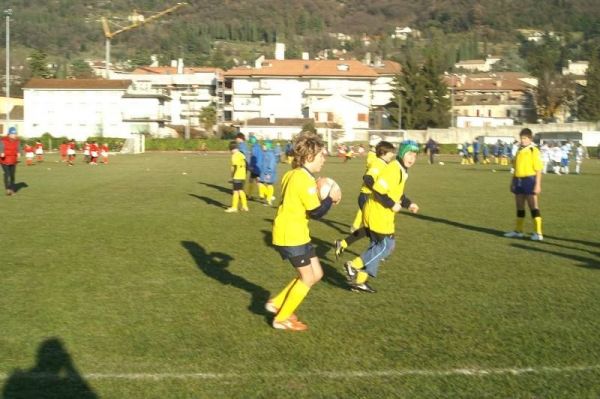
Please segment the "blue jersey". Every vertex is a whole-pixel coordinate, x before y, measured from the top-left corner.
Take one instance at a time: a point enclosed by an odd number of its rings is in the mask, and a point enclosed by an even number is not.
[[[281,155],[281,146],[278,144],[276,144],[274,148],[274,154],[277,159],[279,159]]]
[[[267,150],[263,152],[262,161],[260,177],[260,181],[264,183],[271,184],[275,184],[277,177],[277,159],[274,150]]]
[[[260,145],[257,143],[252,146],[249,168],[252,174],[259,176],[261,174],[261,170],[263,159],[263,152]]]
[[[238,144],[238,148],[240,152],[244,155],[246,160],[250,159],[250,154],[249,150],[245,141],[243,141]]]

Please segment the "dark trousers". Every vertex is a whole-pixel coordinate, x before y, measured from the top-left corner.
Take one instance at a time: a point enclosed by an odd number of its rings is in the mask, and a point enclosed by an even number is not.
[[[10,190],[14,189],[15,184],[15,180],[16,164],[10,165],[8,165],[2,164],[2,168],[4,173],[4,181],[5,189]]]

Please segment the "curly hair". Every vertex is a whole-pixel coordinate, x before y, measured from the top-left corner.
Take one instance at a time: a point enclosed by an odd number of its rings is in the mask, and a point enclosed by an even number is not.
[[[292,164],[293,168],[301,167],[303,165],[307,162],[311,162],[319,152],[321,152],[325,146],[325,144],[321,138],[317,134],[310,132],[302,132],[293,139],[293,154],[294,158]]]

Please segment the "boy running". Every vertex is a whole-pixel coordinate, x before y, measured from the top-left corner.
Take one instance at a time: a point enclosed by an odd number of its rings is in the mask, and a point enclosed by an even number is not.
[[[363,218],[363,208],[369,197],[372,192],[372,188],[380,173],[384,170],[388,163],[394,159],[395,155],[395,150],[394,145],[386,141],[380,141],[375,148],[375,156],[370,163],[366,172],[363,178],[363,182],[358,199],[358,203],[359,209],[352,226],[352,233],[344,239],[335,241],[335,254],[337,258],[344,252],[346,248],[367,235],[367,230],[361,226]]]
[[[514,172],[510,187],[511,192],[515,194],[516,206],[517,211],[516,226],[514,230],[504,234],[505,237],[516,238],[521,238],[525,236],[523,229],[525,214],[525,202],[529,207],[534,223],[535,231],[530,238],[535,241],[539,241],[543,240],[542,229],[542,220],[538,204],[538,195],[541,191],[542,170],[543,166],[539,149],[532,143],[533,135],[531,129],[525,128],[520,131],[520,146],[515,155],[513,167],[514,167]]]
[[[232,206],[224,211],[230,213],[238,212],[238,206],[241,201],[242,211],[248,211],[247,200],[244,190],[244,185],[246,177],[246,159],[242,152],[239,150],[237,141],[231,141],[229,147],[232,155],[231,158],[231,172],[233,188],[232,199]]]
[[[395,161],[389,163],[381,173],[373,185],[372,189],[373,193],[366,202],[364,209],[364,223],[370,240],[370,244],[366,251],[353,260],[345,263],[344,268],[347,278],[351,285],[352,290],[372,293],[376,292],[367,282],[369,276],[376,277],[381,260],[389,256],[393,250],[395,245],[394,235],[395,231],[395,214],[404,207],[413,213],[417,213],[419,209],[418,205],[410,201],[404,194],[404,188],[408,175],[408,169],[415,163],[419,147],[417,143],[411,140],[401,142]]]
[[[275,314],[272,326],[277,329],[296,331],[303,331],[307,329],[307,325],[299,321],[294,314],[295,310],[299,307],[313,285],[317,283],[323,276],[323,270],[312,245],[308,225],[309,218],[318,219],[325,215],[333,203],[337,203],[341,198],[341,192],[337,190],[332,190],[327,198],[320,200],[318,195],[317,184],[314,174],[320,171],[325,161],[323,141],[316,135],[311,133],[302,133],[294,139],[292,169],[285,174],[282,180],[281,200],[273,225],[273,243],[283,259],[288,259],[297,272],[297,276],[279,293],[268,301],[265,306],[266,310]]]

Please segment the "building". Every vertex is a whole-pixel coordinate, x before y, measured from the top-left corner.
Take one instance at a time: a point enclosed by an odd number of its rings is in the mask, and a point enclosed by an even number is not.
[[[454,66],[456,69],[460,69],[472,72],[489,72],[494,64],[501,60],[501,57],[489,56],[483,60],[463,60],[455,64]]]
[[[5,134],[11,126],[17,129],[18,134],[21,134],[23,130],[23,115],[24,111],[23,106],[24,102],[22,98],[8,97],[0,97],[0,133]],[[8,118],[8,127],[6,126],[7,122],[7,112],[9,113]]]
[[[37,137],[47,133],[55,137],[66,137],[81,141],[93,136],[99,136],[129,138],[132,134],[145,133],[161,136],[163,126],[171,119],[164,113],[164,106],[169,97],[165,92],[135,85],[129,80],[71,79],[36,79],[29,81],[24,87],[24,137]]]
[[[459,127],[479,126],[483,127],[490,126],[509,125],[516,123],[534,122],[536,114],[533,99],[533,91],[535,87],[530,76],[521,73],[509,72],[499,73],[476,74],[466,75],[445,75],[444,79],[451,92],[451,100],[454,126]]]
[[[331,118],[337,120],[349,120],[341,116],[342,108],[349,99],[354,103],[362,104],[367,110],[367,122],[372,99],[372,84],[379,76],[372,68],[354,60],[267,60],[262,57],[255,62],[254,67],[238,67],[225,72],[225,94],[224,111],[225,121],[240,123],[255,118],[306,118],[313,117],[311,110],[313,104],[329,98],[340,103],[336,105],[326,105],[332,109],[334,114]],[[357,114],[355,123],[362,124],[364,117]]]

